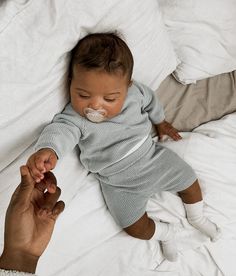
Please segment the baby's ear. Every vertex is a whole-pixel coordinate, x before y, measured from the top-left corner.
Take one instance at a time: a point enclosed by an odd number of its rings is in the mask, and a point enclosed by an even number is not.
[[[131,87],[133,83],[133,82],[134,81],[130,80],[128,87]]]

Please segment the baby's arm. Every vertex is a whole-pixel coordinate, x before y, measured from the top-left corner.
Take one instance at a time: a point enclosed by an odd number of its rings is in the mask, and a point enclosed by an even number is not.
[[[175,129],[171,124],[166,121],[165,120],[164,110],[157,96],[150,88],[142,84],[141,89],[144,97],[143,106],[144,110],[149,113],[149,117],[153,124],[156,130],[159,139],[162,139],[163,135],[167,135],[176,141],[181,139],[182,137],[179,135],[178,130]]]
[[[142,109],[146,111],[148,114],[150,121],[154,124],[158,124],[164,121],[165,119],[164,110],[156,94],[147,86],[143,84],[139,83],[137,83],[137,85],[142,95]]]
[[[63,112],[55,116],[52,123],[45,127],[38,140],[35,147],[36,152],[31,156],[27,162],[27,166],[28,165],[33,178],[38,181],[43,178],[43,174],[48,171],[52,169],[56,166],[57,160],[63,157],[67,153],[73,150],[73,149],[78,143],[80,139],[81,135],[81,130],[83,125],[83,121],[79,115],[72,109],[71,105],[68,105]]]

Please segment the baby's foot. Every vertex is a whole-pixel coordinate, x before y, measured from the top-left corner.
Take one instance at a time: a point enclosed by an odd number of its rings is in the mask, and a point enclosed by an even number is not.
[[[166,237],[166,239],[161,240],[160,243],[163,255],[168,261],[172,262],[176,262],[178,258],[178,254],[177,247],[175,239],[175,235],[176,231],[175,229],[175,225],[171,224],[169,224],[169,229],[168,234]]]
[[[177,259],[178,255],[177,250],[177,246],[175,240],[175,231],[176,233],[175,227],[173,224],[157,221],[154,218],[155,227],[155,231],[153,236],[152,239],[158,240],[160,243],[163,255],[166,259],[172,262],[175,262]]]
[[[160,241],[160,243],[162,250],[163,255],[168,261],[172,262],[176,262],[178,258],[178,255],[176,243],[174,239],[170,239],[172,240],[162,241]]]
[[[207,218],[203,216],[194,220],[188,219],[189,223],[197,229],[199,230],[210,238],[212,242],[216,242],[221,236],[221,230],[216,224],[212,222]]]
[[[190,224],[203,233],[209,237],[210,237],[211,241],[215,242],[219,239],[221,235],[221,231],[218,226],[203,215],[203,202],[202,200],[200,201],[192,204],[188,204],[184,203],[187,215],[187,218]]]

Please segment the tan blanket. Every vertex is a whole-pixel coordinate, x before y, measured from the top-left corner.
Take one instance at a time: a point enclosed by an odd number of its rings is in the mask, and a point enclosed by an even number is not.
[[[201,124],[212,120],[216,120],[229,113],[236,112],[236,71],[220,75],[199,81],[195,84],[183,85],[176,81],[172,75],[169,76],[164,80],[156,91],[165,109],[166,120],[172,123],[179,131],[190,131]]]

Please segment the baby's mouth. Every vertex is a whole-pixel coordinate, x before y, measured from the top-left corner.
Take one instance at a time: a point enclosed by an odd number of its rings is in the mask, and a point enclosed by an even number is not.
[[[86,118],[92,122],[98,123],[103,121],[106,120],[106,116],[107,112],[103,109],[93,110],[95,109],[90,108],[86,108],[84,109],[84,113],[86,117]]]

